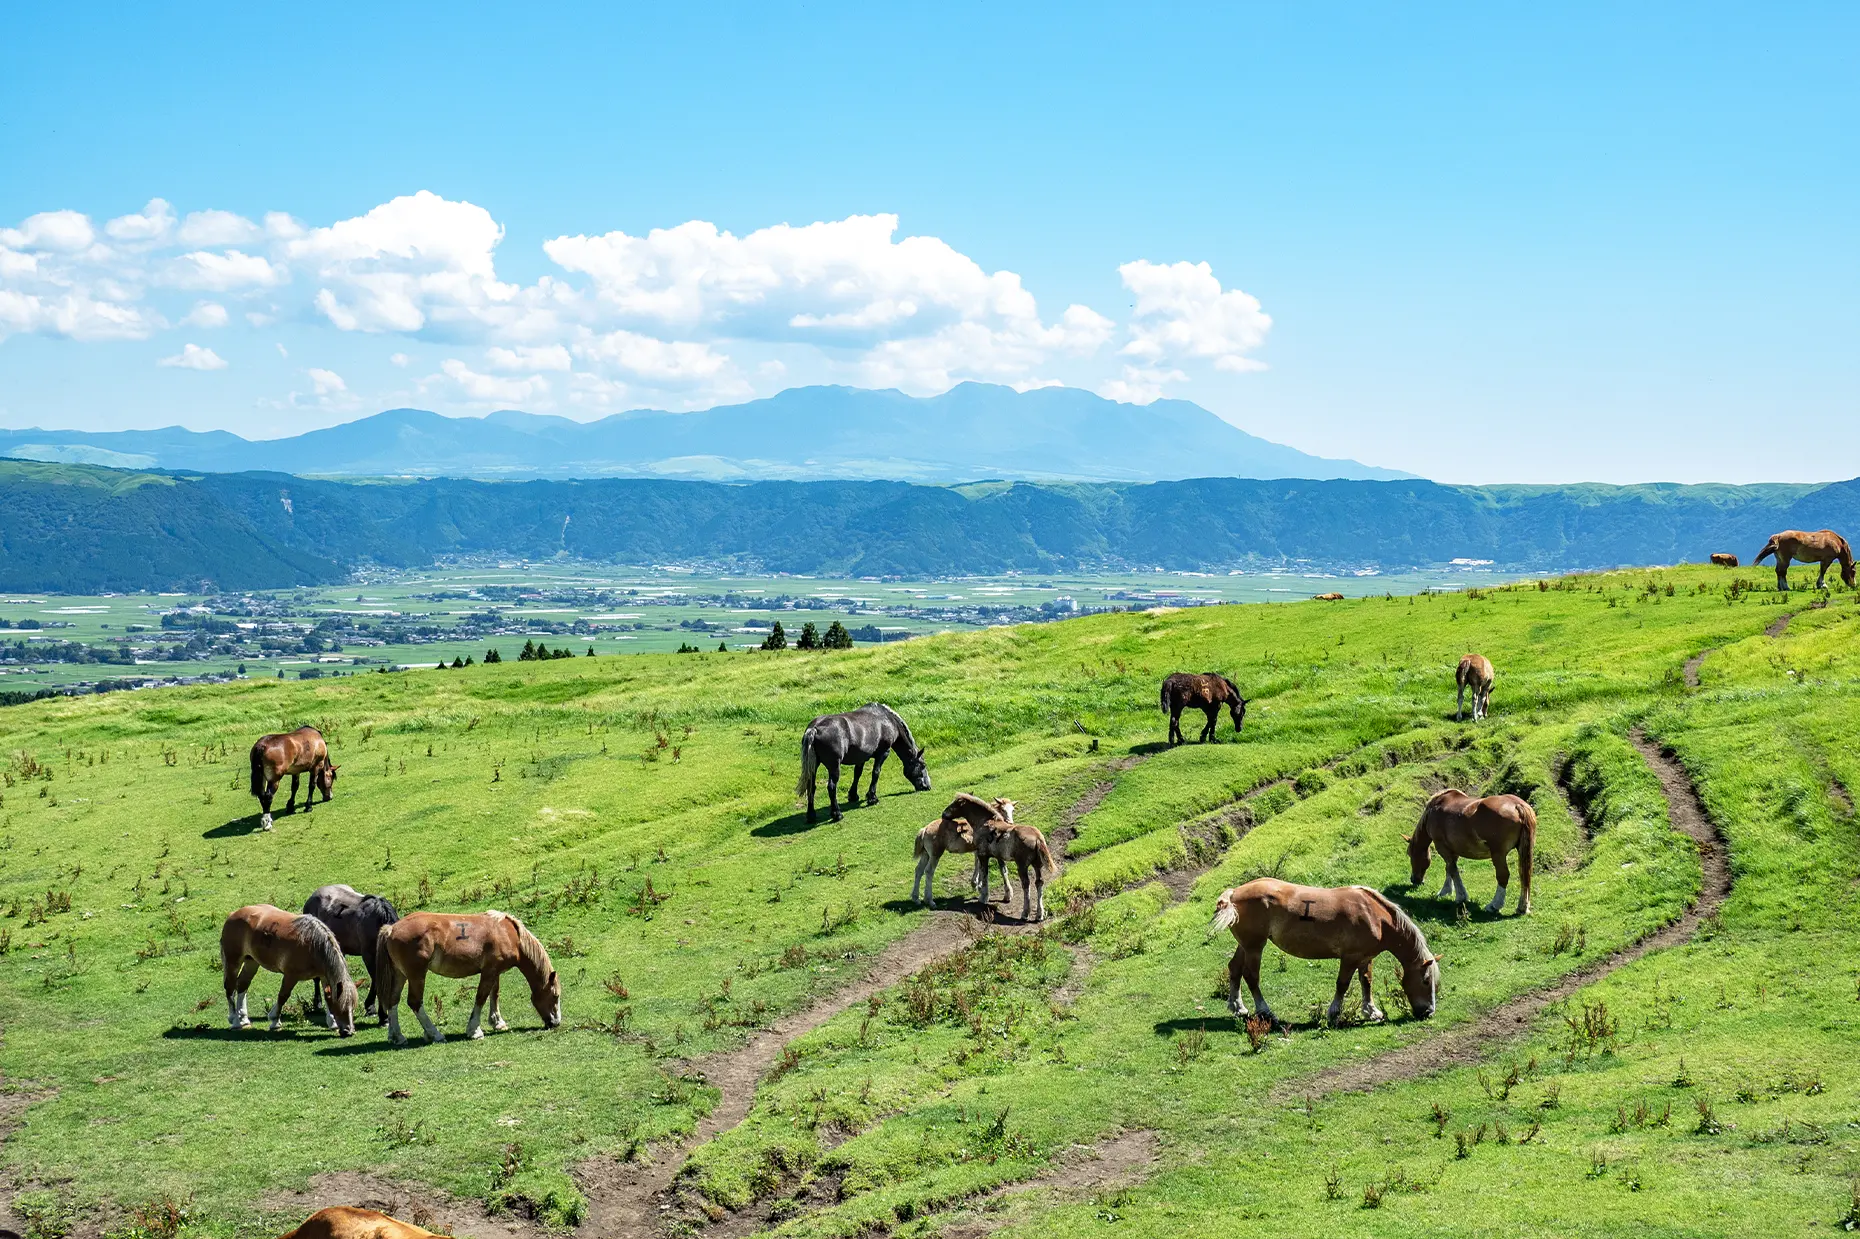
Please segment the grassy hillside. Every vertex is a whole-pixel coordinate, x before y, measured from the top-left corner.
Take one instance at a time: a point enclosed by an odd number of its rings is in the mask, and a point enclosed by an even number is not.
[[[695,1146],[665,1218],[799,1234],[1216,1235],[1744,1234],[1757,1215],[1792,1233],[1836,1225],[1850,1206],[1846,1125],[1860,1090],[1839,1068],[1859,1023],[1851,961],[1854,847],[1855,595],[1774,594],[1759,572],[1685,570],[1569,579],[1469,595],[1195,609],[1004,629],[841,654],[639,656],[49,701],[8,711],[0,821],[0,1018],[11,1134],[0,1153],[16,1213],[41,1235],[139,1225],[129,1211],[153,1201],[188,1201],[188,1231],[257,1234],[286,1220],[279,1192],[355,1169],[555,1227],[597,1223],[631,1176],[678,1165],[749,1036],[849,985],[880,955],[951,935],[929,965],[781,1045],[744,1118]],[[564,1028],[544,1033],[515,985],[505,987],[513,1033],[393,1051],[373,1026],[344,1041],[294,1016],[281,1034],[227,1032],[215,953],[220,918],[243,902],[291,906],[329,880],[389,894],[403,910],[506,908],[549,943],[564,981]],[[1215,892],[1261,873],[1381,888],[1409,909],[1446,962],[1439,1015],[1403,1019],[1392,960],[1376,976],[1388,1024],[1322,1026],[1335,970],[1268,953],[1263,986],[1291,1027],[1256,1040],[1224,1012],[1227,941],[1206,934]],[[911,834],[959,788],[1015,798],[1023,818],[1070,838],[1048,928],[955,935],[961,915],[909,906]],[[1470,913],[1411,887],[1402,839],[1429,791],[1447,784],[1527,795],[1541,815],[1533,914],[1486,916],[1491,867],[1467,861]],[[798,735],[810,716],[878,698],[898,707],[926,745],[935,791],[910,795],[893,762],[879,805],[809,829],[793,798]],[[1698,849],[1669,825],[1659,773],[1630,738],[1635,727],[1674,750],[1729,845],[1735,886],[1691,943],[1649,953],[1514,1026],[1486,1031],[1483,1014],[1585,967],[1680,916],[1704,885]],[[244,765],[252,736],[308,720],[324,728],[342,770],[335,801],[258,833]],[[1253,700],[1243,735],[1166,750],[1155,685],[1170,670],[1225,670]],[[1404,1050],[1421,1059],[1477,1028],[1490,1047],[1435,1074],[1335,1092],[1340,1075]],[[1469,647],[1499,668],[1491,720],[1454,723],[1451,667]],[[1063,1168],[1123,1133],[1143,1133],[1132,1186],[1081,1187]],[[451,981],[436,988],[446,1030],[463,1030],[471,990]],[[939,883],[952,908],[966,867],[950,860]]]

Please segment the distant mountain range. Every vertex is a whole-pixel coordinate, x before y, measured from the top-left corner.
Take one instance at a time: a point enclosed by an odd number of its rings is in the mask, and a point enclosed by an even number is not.
[[[967,382],[938,397],[914,398],[895,391],[826,386],[790,389],[770,398],[693,413],[628,412],[587,423],[508,410],[480,418],[454,418],[416,409],[398,409],[289,438],[252,442],[225,431],[195,432],[176,427],[147,431],[0,430],[0,456],[131,469],[225,472],[263,470],[312,475],[519,478],[663,477],[711,481],[881,479],[934,483],[1003,479],[1141,482],[1199,477],[1389,479],[1413,476],[1352,461],[1320,458],[1247,434],[1194,403],[1163,399],[1146,406],[1117,403],[1073,387],[1019,391],[1001,386]]]
[[[652,479],[499,482],[459,479],[377,482],[311,480],[278,473],[211,474],[120,471],[95,466],[0,460],[0,590],[69,592],[266,588],[342,580],[358,564],[421,568],[446,555],[562,556],[626,564],[706,564],[811,575],[936,576],[1106,568],[1253,569],[1302,562],[1392,570],[1474,558],[1513,571],[1540,572],[1699,560],[1721,549],[1749,558],[1771,532],[1786,528],[1860,529],[1860,479],[1826,485],[1454,487],[1423,481],[1205,479],[1135,484],[993,482],[947,487],[876,481],[761,482],[739,485]]]

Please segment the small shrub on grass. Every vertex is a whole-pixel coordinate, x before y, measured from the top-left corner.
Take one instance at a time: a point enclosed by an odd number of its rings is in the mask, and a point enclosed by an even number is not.
[[[1696,1100],[1695,1105],[1699,1118],[1694,1130],[1697,1135],[1719,1135],[1722,1131],[1722,1126],[1716,1116],[1711,1099],[1707,1096],[1701,1096]]]

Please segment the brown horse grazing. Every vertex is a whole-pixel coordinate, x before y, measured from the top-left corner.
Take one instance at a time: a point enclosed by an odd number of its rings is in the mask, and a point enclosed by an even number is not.
[[[301,775],[309,773],[311,785],[304,804],[305,813],[312,811],[315,794],[320,789],[325,802],[330,800],[338,768],[328,757],[324,738],[316,728],[305,726],[293,732],[262,736],[253,746],[250,756],[250,792],[261,801],[262,829],[270,830],[273,824],[271,804],[282,777],[287,774],[291,776],[291,790],[284,812],[293,813]]]
[[[999,797],[990,803],[968,793],[959,793],[941,816],[918,831],[914,847],[916,866],[911,899],[927,907],[934,905],[933,883],[935,871],[944,853],[966,854],[974,851],[974,826],[996,818],[1012,824],[1016,803]],[[1004,889],[1007,885],[1005,862],[996,857]]]
[[[435,1233],[373,1210],[348,1206],[334,1206],[317,1211],[297,1227],[283,1235],[279,1239],[444,1239]]]
[[[342,949],[327,927],[313,917],[289,913],[270,905],[250,905],[232,912],[223,923],[220,947],[229,1023],[234,1030],[250,1026],[246,1008],[247,992],[260,967],[283,975],[279,996],[270,1013],[269,1030],[277,1031],[285,1004],[299,980],[318,979],[327,1002],[326,1025],[344,1038],[353,1034],[357,992],[348,972]]]
[[[1168,741],[1171,745],[1185,742],[1178,720],[1186,707],[1200,708],[1206,716],[1206,723],[1199,738],[1202,743],[1213,739],[1221,705],[1227,705],[1236,735],[1242,730],[1247,703],[1232,682],[1218,673],[1199,673],[1174,673],[1167,677],[1161,686],[1161,708],[1170,715]]]
[[[990,903],[987,860],[1013,861],[1022,887],[1023,898],[1021,921],[1044,921],[1044,884],[1060,871],[1043,834],[1032,825],[994,819],[974,826],[975,844],[975,881],[984,910]],[[1003,884],[1011,901],[1011,889],[1004,874]],[[1031,874],[1032,894],[1028,887]]]
[[[1778,590],[1786,592],[1788,588],[1787,571],[1792,560],[1817,563],[1821,566],[1814,588],[1822,589],[1830,563],[1840,562],[1842,580],[1850,588],[1854,588],[1856,581],[1855,560],[1847,539],[1830,530],[1810,531],[1787,530],[1772,535],[1753,561],[1753,566],[1769,556],[1775,555]]]
[[[1307,887],[1263,877],[1223,893],[1217,898],[1214,929],[1230,929],[1239,945],[1229,965],[1230,1010],[1238,1021],[1248,1017],[1241,995],[1242,981],[1250,991],[1259,1017],[1275,1019],[1259,988],[1260,962],[1267,940],[1289,955],[1305,959],[1339,959],[1340,967],[1335,996],[1328,1010],[1335,1022],[1353,975],[1360,977],[1365,1019],[1383,1019],[1371,996],[1371,969],[1374,958],[1384,950],[1395,956],[1402,968],[1401,986],[1416,1017],[1429,1019],[1436,1009],[1439,977],[1438,958],[1431,953],[1419,928],[1396,904],[1378,892],[1359,886],[1332,888]]]
[[[1328,601],[1343,601],[1345,596],[1339,592],[1329,592],[1327,593],[1313,595],[1313,600]]]
[[[1421,885],[1430,863],[1429,844],[1440,853],[1447,875],[1439,896],[1469,901],[1458,867],[1459,858],[1492,859],[1497,877],[1497,893],[1484,910],[1495,913],[1503,910],[1510,875],[1505,856],[1516,849],[1522,885],[1517,915],[1529,913],[1536,817],[1531,804],[1514,795],[1499,795],[1478,799],[1452,787],[1431,796],[1414,833],[1406,838],[1412,866],[1412,884]]]
[[[1466,691],[1471,688],[1473,696],[1473,718],[1475,722],[1486,717],[1489,699],[1495,677],[1495,672],[1489,660],[1479,654],[1468,654],[1462,658],[1456,672],[1456,684],[1458,689],[1456,709],[1456,722],[1463,719]]]
[[[406,1044],[399,1028],[398,1011],[403,985],[409,1005],[419,1019],[429,1042],[444,1042],[444,1036],[424,1010],[424,990],[428,973],[450,978],[481,977],[466,1036],[470,1039],[482,1039],[481,1018],[488,1000],[492,1029],[502,1032],[508,1029],[499,1009],[499,985],[502,974],[515,966],[529,984],[532,1003],[547,1029],[561,1024],[561,991],[558,977],[544,945],[519,920],[501,911],[491,910],[481,914],[414,913],[379,931],[377,956],[392,963],[385,1002],[390,1038],[394,1044]]]
[[[1709,558],[1712,565],[1716,566],[1736,568],[1740,566],[1739,559],[1735,554],[1727,553],[1712,553]]]

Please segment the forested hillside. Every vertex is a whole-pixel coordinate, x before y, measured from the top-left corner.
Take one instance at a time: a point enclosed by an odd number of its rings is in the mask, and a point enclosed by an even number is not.
[[[119,471],[93,466],[0,462],[0,587],[71,592],[179,588],[259,588],[338,579],[355,564],[420,567],[443,555],[489,553],[535,558],[560,554],[627,563],[730,562],[773,572],[924,575],[1160,566],[1192,570],[1262,567],[1291,560],[1395,568],[1477,558],[1526,572],[1701,560],[1718,549],[1749,557],[1776,528],[1860,527],[1860,480],[1820,486],[1450,487],[1423,481],[1321,481],[1218,478],[1146,484],[981,484],[953,489],[892,482],[766,482],[747,485],[630,479],[504,483],[449,479],[371,483],[317,481],[270,473],[184,475]]]

